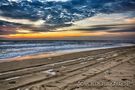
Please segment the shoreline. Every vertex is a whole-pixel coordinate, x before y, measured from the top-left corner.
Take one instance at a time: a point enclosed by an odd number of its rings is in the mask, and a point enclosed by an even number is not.
[[[16,61],[25,60],[32,59],[47,58],[57,56],[68,54],[76,53],[88,51],[99,50],[106,49],[115,48],[128,47],[135,46],[134,43],[133,45],[129,45],[117,46],[108,46],[102,47],[88,48],[84,48],[69,50],[63,50],[59,51],[58,49],[58,51],[50,52],[41,52],[36,54],[32,54],[23,56],[19,56],[11,58],[0,59],[0,63],[7,62]]]
[[[87,82],[93,82],[90,80],[97,82],[98,80],[102,81],[103,79],[105,84],[108,80],[112,79],[112,81],[119,81],[119,78],[117,78],[118,75],[123,81],[126,80],[135,80],[135,64],[135,46],[129,46],[127,47],[119,47],[115,48],[105,49],[96,50],[79,52],[67,54],[45,58],[36,59],[24,60],[0,63],[0,89],[5,90],[33,90],[35,88],[39,88],[35,90],[41,90],[42,87],[43,89],[44,90],[77,90],[76,85],[81,88],[78,90],[88,90],[90,89],[85,89]],[[87,81],[85,82],[84,82],[84,86],[79,86],[77,82],[79,81]],[[134,90],[133,88],[135,86],[131,86],[132,88],[126,89],[129,90]],[[97,88],[92,90],[97,90],[98,86],[95,86],[95,88]],[[128,63],[128,61],[130,65],[124,64],[122,63]],[[105,75],[104,73],[108,73],[110,75]],[[110,89],[108,90],[114,90],[114,88]],[[115,67],[119,67],[118,66],[120,67],[115,69]],[[117,70],[118,71],[120,72],[118,74]],[[124,76],[120,76],[121,75],[126,75]],[[90,88],[93,88],[93,87],[90,86]],[[113,70],[113,74],[111,74],[112,72]],[[119,89],[123,90],[123,88]],[[112,75],[111,77],[109,76]]]
[[[39,54],[35,56],[33,55],[31,55],[23,57],[19,57],[15,59],[8,60],[2,61],[0,61],[0,68],[1,68],[0,72],[1,72],[9,70],[13,70],[17,68],[23,68],[36,66],[44,64],[49,64],[48,61],[49,63],[51,59],[52,62],[57,62],[57,60],[60,61],[61,61],[61,58],[64,59],[65,59],[65,61],[70,59],[79,58],[79,57],[81,58],[83,56],[87,56],[88,54],[95,53],[97,54],[101,52],[115,50],[115,49],[119,49],[130,48],[135,47],[135,46],[124,46],[122,47],[105,48],[107,49],[102,48],[104,49],[90,50],[78,52],[66,53],[57,54],[55,53],[51,55],[53,56],[50,56],[50,53],[48,57],[46,54],[46,53]],[[11,68],[9,68],[6,70],[6,67],[9,67]],[[57,59],[59,59],[60,57],[60,60]],[[54,60],[56,59],[56,61]]]

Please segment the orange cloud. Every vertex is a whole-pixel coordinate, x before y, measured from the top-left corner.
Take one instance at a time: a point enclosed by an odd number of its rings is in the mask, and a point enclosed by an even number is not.
[[[135,18],[132,18],[124,20],[128,23],[133,24],[135,24]]]

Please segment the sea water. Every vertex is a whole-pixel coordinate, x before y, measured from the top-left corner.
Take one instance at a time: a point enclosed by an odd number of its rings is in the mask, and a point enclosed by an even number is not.
[[[87,39],[87,41],[79,40],[50,40],[52,41],[46,40],[23,40],[19,41],[9,40],[11,41],[7,40],[9,41],[0,41],[0,60],[6,59],[9,58],[19,57],[29,55],[37,54],[45,52],[59,52],[64,51],[73,52],[77,50],[85,50],[97,48],[99,49],[100,48],[117,47],[128,46],[135,45],[135,42],[133,41],[119,41],[103,40],[95,40],[91,41],[93,40],[88,41]]]

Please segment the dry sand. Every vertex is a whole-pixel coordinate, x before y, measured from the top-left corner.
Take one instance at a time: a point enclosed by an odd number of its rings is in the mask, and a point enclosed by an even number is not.
[[[90,51],[81,52],[68,54],[57,56],[35,59],[23,60],[16,60],[8,62],[4,62],[0,63],[0,90],[135,90],[135,47],[133,46],[131,47],[126,47],[118,48],[106,49]]]

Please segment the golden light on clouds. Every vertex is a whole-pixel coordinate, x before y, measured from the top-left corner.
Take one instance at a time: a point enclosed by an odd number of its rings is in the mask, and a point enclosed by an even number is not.
[[[30,30],[18,29],[20,30],[15,30],[19,33],[32,33],[32,31]]]
[[[56,30],[60,31],[69,30],[69,31],[81,28],[85,28],[90,27],[96,25],[105,25],[120,24],[125,24],[129,23],[126,21],[125,22],[126,18],[123,14],[104,14],[100,13],[102,14],[98,14],[92,17],[88,18],[78,21],[74,22],[72,26],[68,27],[59,28]],[[133,20],[132,21],[133,23]]]
[[[83,39],[83,36],[98,37],[111,37],[128,36],[132,35],[133,37],[133,32],[131,32],[131,29],[134,28],[135,20],[135,18],[130,18],[123,16],[125,15],[119,14],[98,14],[94,16],[89,18],[84,19],[79,21],[73,22],[74,23],[70,26],[51,28],[51,30],[48,26],[47,28],[47,24],[45,27],[45,22],[44,20],[32,21],[31,21],[27,19],[14,19],[1,16],[0,15],[0,20],[6,21],[14,23],[25,24],[29,26],[23,27],[26,25],[23,25],[19,27],[5,26],[1,26],[0,29],[2,29],[4,33],[2,34],[4,35],[0,35],[0,37],[8,39],[51,39],[58,39],[56,38],[62,39],[68,37],[82,37]],[[128,32],[128,30],[129,28],[130,32]],[[39,26],[40,27],[35,27],[35,26]],[[7,33],[9,31],[10,33]],[[5,34],[6,32],[7,34]]]
[[[126,22],[130,24],[135,24],[135,18],[128,18],[130,19],[125,19],[125,23]]]
[[[19,29],[17,30],[16,31],[16,32],[21,33],[32,33],[32,31],[30,30]]]
[[[75,25],[82,26],[86,26],[99,25],[113,24],[119,24],[123,23],[123,22],[125,18],[126,17],[122,14],[104,14],[100,13],[102,14],[98,14],[95,16],[81,20],[74,23]]]
[[[37,38],[37,39],[50,38],[60,38],[69,37],[73,37],[88,36],[98,36],[107,34],[107,32],[89,32],[75,31],[65,31],[63,32],[43,32],[35,33],[21,34],[13,34],[7,35],[4,37],[11,39],[16,39],[21,38],[26,39],[24,38],[28,39],[26,38],[30,39]]]

